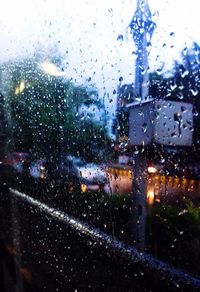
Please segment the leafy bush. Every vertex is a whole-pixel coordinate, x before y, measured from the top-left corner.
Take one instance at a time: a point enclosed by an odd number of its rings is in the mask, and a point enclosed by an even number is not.
[[[175,265],[185,268],[194,273],[200,274],[200,268],[196,265],[196,261],[200,259],[200,208],[196,206],[189,200],[184,199],[182,207],[173,206],[167,205],[160,205],[156,206],[149,211],[147,222],[148,222],[148,231],[150,235],[150,251],[160,258],[169,261]]]

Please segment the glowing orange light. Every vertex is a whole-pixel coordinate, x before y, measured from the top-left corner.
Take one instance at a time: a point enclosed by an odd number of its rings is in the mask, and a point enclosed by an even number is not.
[[[151,187],[147,190],[147,201],[149,205],[153,205],[154,203],[155,194],[154,193],[154,189],[155,188]]]
[[[85,184],[81,184],[81,190],[84,194],[87,190],[87,186]]]

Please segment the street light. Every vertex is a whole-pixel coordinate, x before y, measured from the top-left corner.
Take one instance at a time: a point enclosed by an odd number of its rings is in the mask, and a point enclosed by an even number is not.
[[[46,61],[42,63],[41,66],[44,72],[49,75],[57,77],[60,77],[65,75],[65,72],[61,71],[56,65],[48,61]]]
[[[18,94],[23,92],[25,88],[25,82],[23,79],[20,83],[20,85],[15,88],[15,94],[18,95]]]

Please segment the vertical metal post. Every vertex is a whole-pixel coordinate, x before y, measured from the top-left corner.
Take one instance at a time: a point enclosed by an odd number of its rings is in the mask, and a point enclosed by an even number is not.
[[[11,198],[10,203],[11,213],[12,219],[11,217],[12,223],[12,229],[13,243],[13,247],[15,251],[16,255],[14,256],[16,273],[16,285],[19,291],[22,292],[24,291],[23,286],[23,281],[20,273],[21,263],[21,251],[20,232],[20,225],[18,207],[17,203],[15,200],[15,198]]]
[[[133,198],[132,219],[133,217],[132,223],[132,227],[134,244],[138,249],[142,251],[145,249],[146,243],[145,237],[146,227],[146,204],[147,182],[147,162],[145,150],[143,153],[139,152],[138,154],[134,154],[133,158],[134,162],[133,169],[133,173],[132,194]]]
[[[135,91],[138,96],[143,100],[147,99],[148,97],[149,86],[148,85],[149,78],[148,67],[148,56],[147,47],[150,43],[151,37],[155,28],[155,24],[152,20],[151,14],[147,0],[137,0],[137,7],[134,15],[132,20],[130,24],[131,31],[136,46],[137,54],[135,69]]]

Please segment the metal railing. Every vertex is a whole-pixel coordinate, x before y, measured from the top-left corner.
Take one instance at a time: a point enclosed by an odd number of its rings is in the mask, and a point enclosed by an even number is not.
[[[33,208],[33,206],[41,212],[43,212],[47,215],[65,225],[73,231],[80,241],[90,247],[93,251],[96,250],[106,257],[107,260],[113,263],[113,261],[119,265],[127,267],[127,272],[131,274],[128,276],[133,278],[133,286],[137,275],[141,281],[144,281],[144,285],[147,285],[153,289],[162,289],[168,291],[200,291],[200,279],[194,277],[159,260],[144,252],[140,252],[132,246],[125,245],[122,241],[120,241],[113,237],[108,235],[100,230],[69,215],[64,212],[49,206],[30,196],[16,190],[10,188],[8,193],[11,197],[23,202]]]

